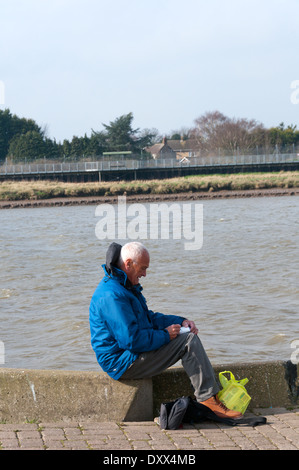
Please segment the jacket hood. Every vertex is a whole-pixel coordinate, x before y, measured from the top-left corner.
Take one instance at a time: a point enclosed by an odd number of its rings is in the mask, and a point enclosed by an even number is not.
[[[134,291],[141,292],[143,289],[140,284],[133,286],[129,279],[127,277],[126,273],[117,267],[117,262],[119,258],[122,246],[116,242],[112,242],[108,248],[106,255],[106,264],[102,266],[104,270],[106,276],[117,279],[125,287]]]
[[[117,262],[119,258],[121,249],[123,247],[119,244],[114,242],[110,244],[106,253],[106,270],[109,275],[112,274],[113,269],[117,267]]]

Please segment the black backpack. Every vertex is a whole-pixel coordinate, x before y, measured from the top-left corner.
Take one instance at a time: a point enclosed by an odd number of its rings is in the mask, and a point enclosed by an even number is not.
[[[265,424],[267,421],[265,417],[242,418],[238,419],[222,418],[218,416],[206,406],[199,403],[190,397],[182,397],[170,402],[161,404],[159,422],[161,429],[165,429],[174,430],[179,428],[184,423],[197,423],[201,421],[210,420],[233,426],[240,425],[256,426],[260,424]]]

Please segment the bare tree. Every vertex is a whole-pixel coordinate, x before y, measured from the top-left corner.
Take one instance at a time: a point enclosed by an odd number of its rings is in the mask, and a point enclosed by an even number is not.
[[[265,130],[263,125],[254,120],[250,120],[242,118],[230,118],[217,111],[212,112],[208,112],[195,120],[195,127],[192,132],[200,147],[203,155],[222,154],[235,154],[239,152],[247,153],[261,143]]]

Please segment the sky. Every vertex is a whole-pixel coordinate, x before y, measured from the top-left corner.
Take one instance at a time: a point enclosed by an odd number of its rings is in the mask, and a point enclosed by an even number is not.
[[[194,120],[207,112],[217,110],[229,117],[254,119],[268,127],[276,126],[281,123],[299,125],[299,69],[298,65],[299,39],[299,0],[32,0],[0,0],[0,109],[8,109],[20,117],[31,118],[47,130],[48,137],[60,141],[102,130],[103,124],[108,124],[122,115],[132,112],[134,117],[133,126],[142,130],[156,128],[161,135],[194,126]]]

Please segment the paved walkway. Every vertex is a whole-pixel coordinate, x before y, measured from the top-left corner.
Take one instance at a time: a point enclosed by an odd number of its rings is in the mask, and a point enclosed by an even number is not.
[[[299,408],[291,411],[282,408],[254,410],[254,413],[267,417],[267,424],[255,427],[241,426],[229,426],[207,421],[194,425],[186,425],[181,429],[173,431],[163,430],[154,422],[110,422],[104,423],[88,421],[76,422],[9,424],[0,424],[0,450],[90,450],[125,451],[144,450],[152,452],[159,451],[186,451],[190,452],[200,450],[299,450]],[[247,412],[245,416],[251,416]]]

